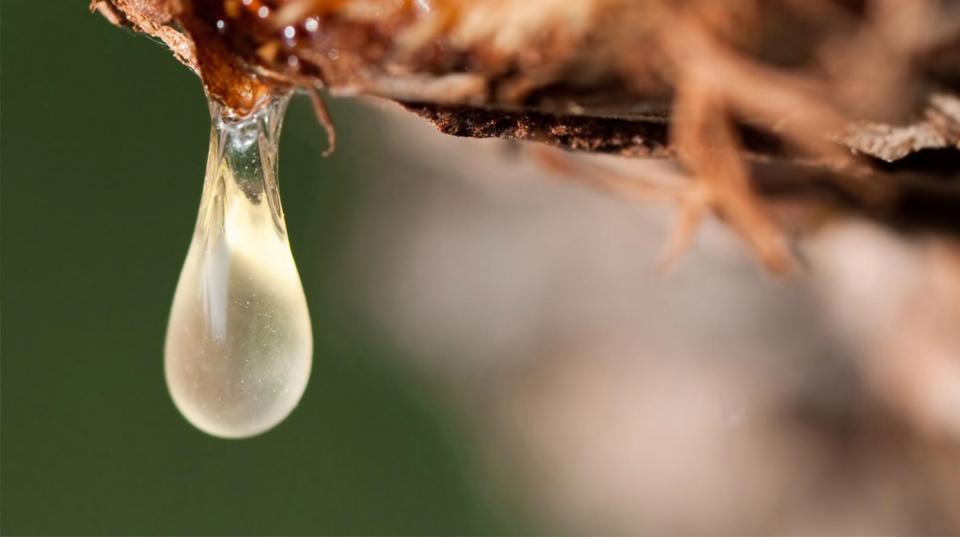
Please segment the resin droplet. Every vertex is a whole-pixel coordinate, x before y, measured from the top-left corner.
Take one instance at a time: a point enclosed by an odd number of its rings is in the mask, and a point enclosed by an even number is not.
[[[195,231],[176,291],[166,336],[165,369],[167,384],[176,406],[192,424],[211,435],[238,439],[262,433],[281,422],[296,407],[306,386],[311,368],[312,344],[311,327],[305,297],[288,242],[277,186],[277,145],[286,99],[278,96],[244,119],[229,118],[215,102],[210,105],[213,124],[204,187]]]

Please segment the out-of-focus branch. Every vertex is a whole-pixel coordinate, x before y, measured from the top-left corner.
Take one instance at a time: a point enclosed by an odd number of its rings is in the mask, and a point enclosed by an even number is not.
[[[687,174],[708,186],[710,206],[738,231],[769,266],[784,267],[786,252],[768,208],[773,194],[782,199],[803,190],[829,193],[804,201],[828,204],[830,209],[855,209],[887,222],[954,234],[960,226],[949,215],[960,211],[960,0],[822,0],[734,1],[692,0],[94,0],[93,6],[113,22],[160,38],[180,61],[200,74],[208,94],[244,114],[268,91],[324,87],[336,95],[366,95],[395,100],[451,135],[529,140],[573,150],[636,157],[678,158]],[[790,180],[767,179],[755,173],[758,166],[770,177],[789,176]],[[317,101],[318,118],[327,118]]]

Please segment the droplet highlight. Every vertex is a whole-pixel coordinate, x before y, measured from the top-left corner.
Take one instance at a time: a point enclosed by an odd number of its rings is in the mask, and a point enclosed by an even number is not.
[[[306,300],[287,237],[277,182],[277,147],[287,96],[274,96],[246,118],[233,118],[214,102],[210,104],[213,125],[201,203],[193,238],[177,285],[167,331],[165,350],[165,378],[174,403],[188,421],[206,433],[223,438],[244,438],[265,432],[284,420],[298,404],[310,375],[312,356],[312,332]]]

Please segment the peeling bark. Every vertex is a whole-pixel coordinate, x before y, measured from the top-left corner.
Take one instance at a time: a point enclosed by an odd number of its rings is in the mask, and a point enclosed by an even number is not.
[[[244,115],[269,91],[324,87],[335,95],[367,95],[396,101],[448,134],[478,138],[495,137],[538,142],[569,150],[634,157],[677,159],[703,190],[705,202],[738,231],[770,267],[786,262],[769,204],[771,196],[817,190],[819,203],[859,211],[892,224],[955,234],[960,227],[952,216],[960,211],[960,0],[732,0],[724,3],[711,0],[94,0],[92,5],[111,21],[162,39],[180,61],[199,74],[208,94]],[[330,128],[322,103],[315,99],[319,119]]]

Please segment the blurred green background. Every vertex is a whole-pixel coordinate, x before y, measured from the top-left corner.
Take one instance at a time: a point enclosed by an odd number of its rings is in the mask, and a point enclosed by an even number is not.
[[[208,116],[199,81],[159,44],[115,27],[88,11],[86,0],[2,0],[2,28],[2,448],[0,530],[4,534],[482,534],[517,531],[519,520],[475,486],[468,438],[444,395],[388,357],[392,351],[369,325],[343,304],[350,275],[339,268],[338,251],[356,199],[377,175],[377,150],[362,108],[346,101],[332,103],[341,143],[334,158],[320,158],[324,135],[302,97],[292,104],[283,134],[280,165],[283,200],[293,247],[312,312],[315,335],[315,365],[307,394],[291,417],[272,432],[250,440],[226,441],[206,436],[187,424],[171,403],[163,381],[162,348],[170,302],[192,232],[201,188],[208,133]]]

